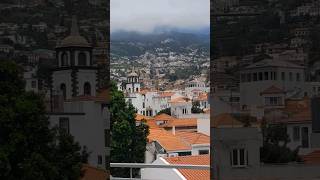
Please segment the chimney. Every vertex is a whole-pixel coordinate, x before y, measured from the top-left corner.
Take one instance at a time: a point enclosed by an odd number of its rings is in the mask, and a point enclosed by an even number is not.
[[[172,129],[172,134],[175,135],[176,134],[175,131],[175,126],[173,126]]]

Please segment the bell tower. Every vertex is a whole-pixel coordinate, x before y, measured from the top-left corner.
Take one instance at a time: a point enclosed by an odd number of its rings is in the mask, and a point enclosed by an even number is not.
[[[131,73],[128,74],[127,78],[126,87],[126,91],[129,93],[140,92],[140,80],[139,76],[135,71],[133,67]]]
[[[52,85],[53,93],[57,93],[63,96],[65,100],[73,97],[80,96],[96,96],[97,80],[97,67],[93,65],[92,58],[92,47],[85,38],[80,35],[76,16],[72,16],[72,23],[70,31],[70,35],[57,44],[56,51],[56,62],[57,68],[53,70],[52,77]]]

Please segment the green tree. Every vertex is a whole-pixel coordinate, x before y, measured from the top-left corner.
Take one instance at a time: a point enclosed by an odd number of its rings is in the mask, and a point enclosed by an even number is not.
[[[50,128],[48,118],[45,112],[45,108],[42,97],[34,93],[24,91],[24,83],[21,77],[21,69],[14,63],[10,61],[1,61],[0,64],[0,179],[21,180],[35,179],[44,180],[79,179],[81,172],[82,157],[80,151],[80,146],[74,141],[72,136],[62,131],[60,132],[58,128]]]
[[[287,147],[287,143],[291,141],[287,133],[286,127],[284,124],[274,125],[268,125],[264,122],[262,126],[263,136],[263,146],[261,149],[260,157],[261,155],[261,161],[265,163],[286,163],[296,161],[300,161],[298,154],[298,148],[294,150],[292,150]]]
[[[117,90],[117,86],[112,82],[111,89],[111,102],[110,107],[111,129],[111,162],[116,163],[125,163],[123,162],[132,163],[143,163],[145,159],[144,154],[146,150],[147,137],[149,133],[149,127],[144,123],[139,124],[141,125],[136,125],[135,116],[136,111],[134,107],[130,104],[126,102],[124,96],[122,92]],[[120,177],[129,176],[129,169],[122,169],[119,168],[115,169],[111,169],[111,174],[116,177]],[[134,173],[137,174],[137,171]]]
[[[192,105],[191,112],[194,113],[203,113],[204,112],[200,107],[200,102],[198,101],[194,101],[193,103],[192,101]]]

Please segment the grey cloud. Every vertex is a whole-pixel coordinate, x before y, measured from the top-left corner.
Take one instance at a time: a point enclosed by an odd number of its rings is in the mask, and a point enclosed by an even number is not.
[[[209,26],[210,22],[210,0],[111,0],[111,19],[110,23],[112,32],[119,30],[135,31],[146,32],[152,32],[154,28],[163,26],[175,28],[193,29],[197,29]]]

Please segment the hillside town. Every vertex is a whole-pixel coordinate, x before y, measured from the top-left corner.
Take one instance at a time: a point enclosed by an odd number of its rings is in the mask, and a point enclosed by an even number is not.
[[[317,155],[319,151],[319,135],[318,130],[319,126],[318,109],[320,82],[318,77],[319,73],[319,52],[316,38],[319,34],[319,13],[317,9],[319,1],[297,1],[293,2],[271,1],[264,1],[253,3],[246,1],[233,1],[216,1],[216,6],[211,8],[217,15],[212,16],[215,28],[214,53],[211,63],[211,70],[210,74],[212,95],[210,103],[211,111],[211,138],[213,160],[212,161],[212,178],[227,179],[236,177],[240,179],[272,179],[276,178],[285,179],[310,179],[318,177],[319,159]],[[230,31],[225,31],[227,27]]]

